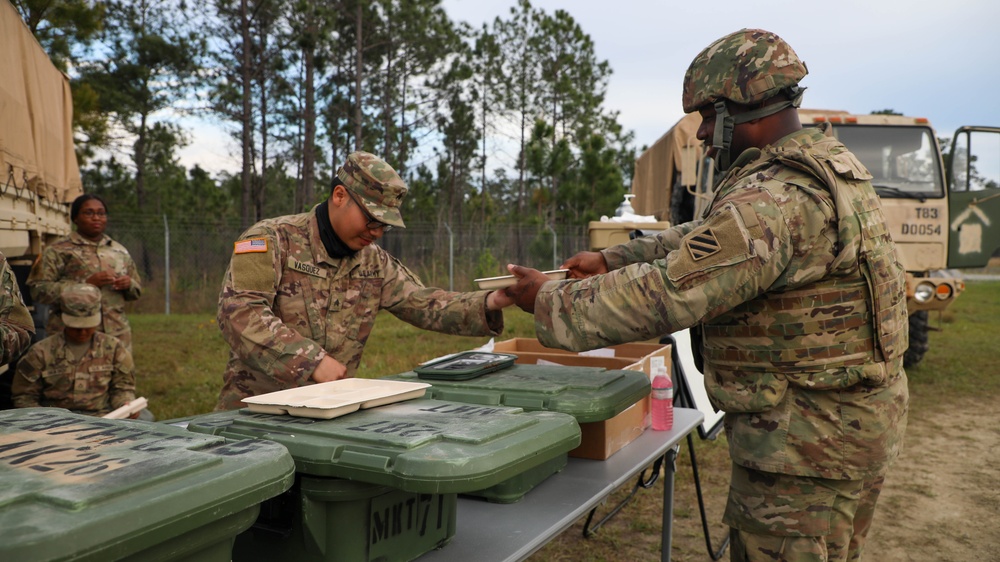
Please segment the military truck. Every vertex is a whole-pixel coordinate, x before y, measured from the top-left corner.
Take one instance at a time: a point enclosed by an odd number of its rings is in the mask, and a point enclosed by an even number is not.
[[[1000,127],[963,127],[954,132],[948,152],[943,156],[935,132],[926,118],[876,114],[860,115],[839,111],[800,109],[799,114],[804,127],[830,122],[834,134],[860,159],[874,176],[872,183],[882,200],[889,227],[907,274],[907,300],[910,317],[910,345],[903,362],[908,366],[919,362],[928,348],[928,311],[945,309],[964,289],[963,279],[950,276],[948,269],[984,267],[1000,247]],[[695,137],[701,119],[697,113],[687,115],[638,158],[632,185],[635,212],[680,224],[700,215],[710,201],[714,182],[711,162],[703,158],[703,144]]]
[[[74,149],[72,126],[72,102],[68,77],[56,68],[8,0],[0,0],[0,134],[0,250],[12,266],[35,322],[37,340],[43,336],[47,307],[34,304],[24,283],[33,263],[47,244],[70,233],[69,203],[82,193],[80,173]],[[10,374],[4,365],[0,370],[0,408],[7,406]]]

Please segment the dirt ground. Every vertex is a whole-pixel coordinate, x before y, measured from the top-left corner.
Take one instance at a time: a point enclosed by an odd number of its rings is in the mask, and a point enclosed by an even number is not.
[[[904,453],[889,472],[864,559],[879,562],[945,562],[1000,561],[1000,408],[995,398],[985,398],[972,402],[935,407],[932,414],[920,418],[910,417]]]
[[[983,398],[972,401],[919,408],[924,415],[910,417],[904,452],[890,470],[863,559],[870,562],[1000,562],[1000,407],[995,398]],[[661,487],[645,491],[593,538],[583,540],[579,523],[529,560],[533,562],[587,562],[659,560],[659,520]],[[710,562],[690,474],[687,448],[682,446],[675,489],[672,560],[676,562]],[[722,446],[708,455],[697,452],[712,542],[719,546],[727,531],[720,523],[728,484],[728,460]],[[729,561],[728,549],[720,560]]]

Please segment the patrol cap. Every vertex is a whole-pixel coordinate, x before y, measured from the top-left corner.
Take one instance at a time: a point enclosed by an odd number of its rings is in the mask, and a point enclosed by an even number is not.
[[[405,227],[400,212],[400,206],[408,188],[394,169],[382,159],[370,153],[359,151],[350,154],[344,164],[337,170],[337,175],[346,187],[359,197],[370,214],[376,219],[387,224],[399,227]]]
[[[101,291],[96,287],[90,284],[78,283],[67,286],[61,293],[61,316],[65,326],[73,328],[93,328],[99,326],[101,322]]]

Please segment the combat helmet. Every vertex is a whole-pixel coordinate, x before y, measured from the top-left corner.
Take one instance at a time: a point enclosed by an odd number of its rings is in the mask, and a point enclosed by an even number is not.
[[[774,33],[759,29],[743,29],[716,40],[695,57],[685,75],[682,100],[684,113],[691,113],[710,103],[716,109],[716,118],[712,145],[717,149],[716,166],[719,170],[728,169],[730,162],[730,146],[734,125],[771,115],[788,107],[800,105],[804,89],[797,85],[808,72],[805,63],[801,61],[790,45]],[[754,106],[784,92],[789,99],[781,102],[757,107],[734,116],[727,109],[726,100],[745,106]]]

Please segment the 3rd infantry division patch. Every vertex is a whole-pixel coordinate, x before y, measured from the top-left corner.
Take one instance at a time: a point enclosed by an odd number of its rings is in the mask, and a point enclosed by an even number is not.
[[[693,236],[686,241],[686,247],[693,260],[698,261],[711,256],[721,251],[721,246],[713,229],[710,227],[704,231]]]

